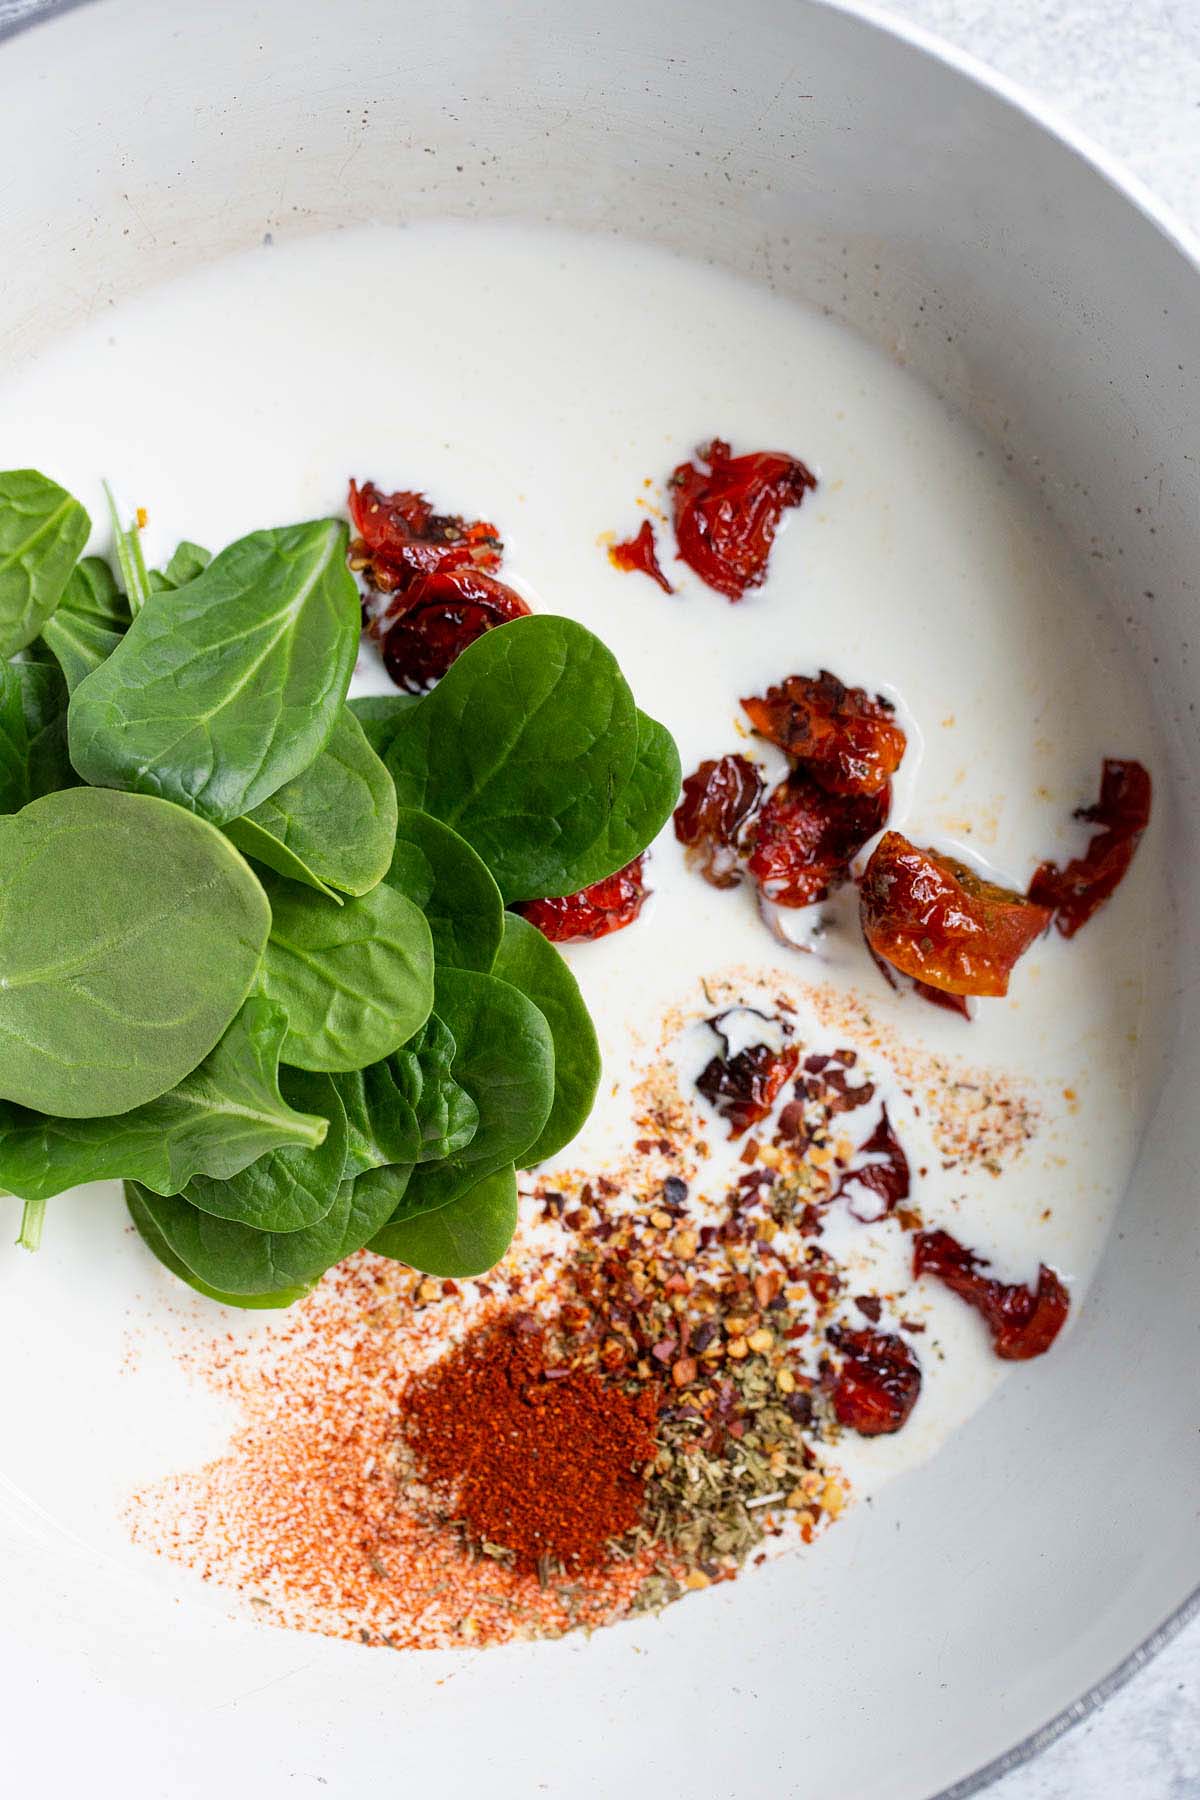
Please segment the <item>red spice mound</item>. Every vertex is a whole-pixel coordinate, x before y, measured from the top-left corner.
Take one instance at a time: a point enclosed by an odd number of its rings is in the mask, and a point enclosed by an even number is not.
[[[416,577],[404,588],[377,626],[385,668],[398,687],[413,693],[424,693],[440,679],[464,650],[487,630],[529,614],[530,608],[515,591],[494,577],[469,566]]]
[[[783,907],[802,907],[824,899],[848,878],[850,861],[885,823],[890,805],[890,786],[866,797],[830,794],[799,770],[775,788],[749,830],[747,868],[765,899]]]
[[[1005,1284],[980,1272],[989,1265],[943,1230],[916,1233],[914,1240],[914,1275],[931,1274],[980,1313],[991,1332],[995,1354],[1004,1360],[1027,1360],[1043,1354],[1051,1347],[1068,1316],[1070,1301],[1068,1289],[1054,1270],[1041,1263],[1036,1291],[1020,1284]]]
[[[608,551],[609,559],[616,568],[624,572],[642,572],[651,578],[668,595],[675,591],[658,562],[654,530],[649,519],[643,521],[638,531],[633,538],[613,544]]]
[[[887,832],[874,851],[861,881],[861,915],[864,934],[872,951],[905,974],[951,994],[1004,996],[1015,962],[1050,923],[1051,912],[1018,893],[982,879],[965,864],[931,850],[918,848],[897,832]]]
[[[706,469],[688,461],[678,466],[671,477],[678,555],[711,587],[735,601],[763,582],[776,529],[784,511],[801,503],[806,492],[816,488],[816,478],[800,460],[782,453],[764,452],[733,457],[729,443],[716,438],[696,452],[698,463],[709,465]]]
[[[519,903],[513,908],[553,942],[596,940],[627,926],[636,920],[649,894],[644,877],[644,857],[640,856],[620,871],[572,895]]]
[[[418,576],[466,567],[495,572],[501,562],[502,544],[495,527],[484,521],[467,522],[461,516],[436,514],[424,494],[402,490],[387,495],[369,480],[360,488],[353,478],[349,486],[348,506],[356,536],[350,546],[350,566],[372,586],[386,593],[404,589]]]
[[[858,1151],[860,1157],[872,1159],[845,1173],[837,1191],[839,1197],[847,1196],[850,1213],[862,1223],[874,1222],[891,1212],[902,1201],[908,1198],[911,1190],[910,1168],[906,1154],[892,1126],[884,1103],[874,1130]]]
[[[1073,859],[1062,869],[1052,862],[1044,862],[1037,870],[1029,887],[1030,899],[1053,910],[1055,926],[1063,936],[1071,938],[1110,897],[1126,873],[1150,817],[1152,788],[1150,775],[1140,762],[1105,758],[1103,765],[1099,802],[1076,812],[1076,818],[1102,827],[1092,838],[1083,856]]]
[[[714,1056],[695,1081],[697,1089],[730,1125],[730,1139],[737,1138],[766,1117],[783,1087],[795,1072],[799,1061],[799,1049],[795,1046],[785,1046],[777,1051],[764,1043],[746,1048],[731,1057]]]
[[[780,747],[803,767],[805,774],[832,794],[869,795],[882,792],[899,766],[906,747],[906,734],[893,718],[890,705],[858,688],[847,687],[832,673],[823,669],[816,678],[794,674],[762,696],[743,699],[742,704],[758,733]]]
[[[474,1334],[412,1385],[403,1429],[424,1480],[441,1493],[472,1541],[510,1551],[517,1571],[533,1572],[555,1561],[575,1570],[594,1568],[604,1562],[608,1541],[631,1530],[639,1520],[648,1465],[655,1455],[654,1428],[659,1403],[653,1386],[632,1394],[588,1371],[555,1368],[546,1332],[529,1314]]]
[[[831,1327],[827,1333],[828,1341],[841,1351],[844,1359],[835,1381],[831,1398],[839,1423],[863,1436],[890,1435],[900,1430],[910,1417],[923,1384],[920,1366],[907,1344],[898,1336],[863,1328]]]
[[[739,754],[729,754],[717,760],[706,760],[682,783],[682,799],[673,816],[676,839],[687,848],[687,862],[716,888],[735,887],[740,879],[737,844],[743,828],[759,804],[765,783],[757,766]]]

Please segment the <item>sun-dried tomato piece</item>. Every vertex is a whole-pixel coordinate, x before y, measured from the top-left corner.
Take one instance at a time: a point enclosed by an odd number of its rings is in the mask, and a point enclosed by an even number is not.
[[[915,978],[905,977],[912,992],[922,999],[940,1008],[954,1013],[969,1021],[972,1017],[969,999],[964,995],[943,991]],[[864,925],[864,941],[873,963],[891,989],[896,990],[901,986],[899,971],[877,954],[865,936]]]
[[[871,1159],[850,1170],[842,1177],[834,1198],[847,1197],[849,1212],[862,1223],[874,1223],[888,1214],[911,1193],[910,1167],[904,1150],[891,1124],[886,1104],[882,1104],[879,1121],[870,1135],[857,1152],[858,1157]]]
[[[1050,922],[1051,912],[1018,893],[982,879],[965,864],[931,850],[919,848],[895,831],[886,833],[872,854],[861,881],[861,915],[864,934],[873,952],[905,974],[950,994],[1004,996],[1015,962]]]
[[[764,1043],[745,1048],[732,1056],[713,1056],[696,1081],[697,1089],[729,1124],[731,1139],[739,1137],[767,1116],[784,1085],[795,1072],[799,1058],[799,1048],[788,1044],[777,1050]]]
[[[1021,1284],[1005,1284],[980,1272],[989,1265],[942,1229],[916,1233],[914,1240],[914,1275],[931,1274],[980,1313],[991,1332],[995,1354],[1004,1360],[1027,1360],[1045,1353],[1052,1346],[1068,1315],[1070,1303],[1069,1291],[1056,1272],[1044,1263],[1040,1265],[1036,1290]]]
[[[673,815],[676,839],[687,848],[687,861],[715,887],[726,888],[736,885],[739,879],[738,842],[745,824],[759,804],[765,786],[759,767],[739,754],[729,754],[717,760],[705,760],[682,784],[682,800]]]
[[[498,579],[469,566],[415,578],[401,593],[377,625],[385,669],[399,688],[422,694],[439,680],[463,651],[489,629],[530,613],[530,608],[516,592]]]
[[[592,941],[626,927],[636,920],[649,894],[644,877],[644,857],[640,856],[620,871],[572,895],[521,903],[513,908],[553,942]]]
[[[500,566],[502,543],[494,525],[484,521],[469,522],[460,516],[436,514],[424,494],[403,490],[386,495],[372,481],[359,486],[352,478],[349,488],[348,506],[356,535],[350,546],[350,567],[372,586],[386,593],[404,589],[418,576],[469,566],[490,573]]]
[[[667,594],[673,594],[675,590],[665,575],[658,561],[654,530],[650,520],[646,518],[633,538],[613,544],[608,551],[609,559],[615,567],[624,572],[642,572],[651,578]]]
[[[748,832],[747,868],[765,899],[783,907],[801,907],[820,901],[848,878],[850,861],[885,824],[890,804],[890,787],[866,796],[833,795],[814,783],[805,772],[796,771],[774,789]]]
[[[1073,937],[1115,890],[1126,873],[1150,817],[1152,790],[1150,774],[1139,761],[1104,759],[1098,804],[1077,810],[1074,817],[1101,827],[1091,840],[1083,856],[1070,860],[1063,869],[1051,861],[1040,864],[1029,887],[1030,899],[1053,910],[1055,926],[1064,937]]]
[[[794,674],[762,696],[742,699],[742,705],[759,734],[778,746],[801,765],[810,778],[834,794],[865,795],[882,792],[899,766],[906,747],[906,734],[895,721],[891,704],[860,689],[848,687],[830,672],[823,669],[816,678]]]
[[[920,1394],[922,1379],[920,1365],[907,1344],[898,1336],[865,1328],[831,1327],[826,1338],[844,1357],[832,1391],[832,1406],[839,1423],[863,1436],[890,1435],[900,1430],[908,1420]]]
[[[816,478],[800,460],[782,453],[766,452],[732,456],[729,443],[716,438],[695,452],[699,463],[708,465],[707,470],[689,461],[677,466],[671,478],[678,554],[706,584],[735,601],[763,582],[776,529],[784,511],[801,504],[806,492],[816,488]]]

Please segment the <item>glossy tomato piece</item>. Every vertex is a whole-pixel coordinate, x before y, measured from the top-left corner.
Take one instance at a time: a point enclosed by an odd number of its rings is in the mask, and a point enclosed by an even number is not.
[[[650,520],[646,518],[633,538],[613,544],[608,551],[609,558],[615,567],[624,572],[642,572],[651,578],[668,595],[675,591],[658,562],[654,530]]]
[[[864,1223],[873,1223],[891,1213],[900,1202],[908,1198],[911,1190],[911,1177],[908,1159],[891,1123],[884,1103],[875,1128],[857,1152],[858,1166],[847,1171],[839,1183],[835,1197],[845,1197],[852,1216]]]
[[[833,1409],[840,1424],[864,1436],[890,1435],[900,1430],[910,1417],[923,1385],[920,1366],[908,1345],[898,1336],[864,1328],[832,1327],[827,1334],[829,1342],[843,1354],[832,1392]]]
[[[385,494],[372,481],[359,485],[351,479],[347,504],[356,535],[350,546],[350,567],[372,586],[388,594],[406,588],[415,578],[465,566],[493,573],[499,566],[503,547],[495,526],[485,521],[468,522],[460,516],[436,514],[424,494],[405,490]]]
[[[816,478],[800,460],[782,453],[764,452],[732,457],[729,443],[716,438],[696,452],[697,461],[680,464],[671,477],[678,554],[706,584],[735,601],[764,581],[775,533],[784,510],[801,505],[805,493],[817,487]]]
[[[1005,1360],[1027,1360],[1045,1353],[1053,1344],[1069,1313],[1070,1299],[1066,1286],[1054,1270],[1041,1263],[1036,1290],[1020,1284],[1005,1284],[981,1272],[988,1265],[948,1233],[939,1229],[915,1234],[913,1267],[915,1275],[931,1274],[981,1314],[991,1333],[995,1355]]]
[[[412,693],[423,693],[444,675],[463,650],[490,629],[530,613],[527,603],[512,589],[494,577],[470,566],[416,577],[393,602],[376,627],[385,666],[395,685]]]
[[[919,982],[955,995],[1004,996],[1015,962],[1050,923],[1051,912],[1018,893],[982,879],[964,863],[930,850],[917,847],[897,832],[887,832],[876,847],[862,877],[860,894],[862,925],[868,945],[876,955]]]
[[[883,792],[899,765],[906,747],[906,734],[896,722],[889,702],[869,696],[864,689],[848,687],[829,671],[823,669],[816,678],[794,674],[762,696],[743,699],[742,704],[758,733],[785,751],[811,779],[832,793],[864,796]]]
[[[747,868],[765,899],[783,907],[801,907],[820,901],[847,879],[851,860],[885,823],[890,805],[890,787],[864,797],[830,794],[798,770],[773,790],[747,834]]]
[[[588,941],[598,939],[624,928],[636,920],[649,894],[644,875],[644,856],[639,856],[622,870],[572,895],[520,903],[513,908],[553,942]]]
[[[1152,784],[1148,771],[1137,761],[1104,759],[1099,802],[1076,813],[1077,819],[1100,826],[1083,855],[1061,867],[1047,861],[1037,869],[1029,888],[1030,899],[1053,910],[1056,929],[1070,939],[1111,896],[1127,872],[1151,813]]]
[[[764,1043],[748,1047],[731,1056],[713,1056],[696,1081],[697,1089],[730,1125],[729,1138],[737,1138],[767,1117],[784,1085],[795,1073],[799,1062],[799,1048],[790,1044],[776,1050]]]
[[[759,767],[739,754],[729,754],[717,760],[706,760],[682,783],[682,798],[673,816],[676,839],[686,847],[688,863],[716,888],[734,887],[740,879],[739,844],[746,824],[758,806],[765,786]]]

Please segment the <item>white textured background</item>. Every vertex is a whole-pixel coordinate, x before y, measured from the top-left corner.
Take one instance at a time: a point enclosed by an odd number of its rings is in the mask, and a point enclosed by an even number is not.
[[[1200,233],[1200,0],[891,0],[891,11],[947,38],[1053,105],[1121,159]],[[1189,1627],[1103,1708],[1025,1767],[1014,1771],[988,1790],[989,1800],[1200,1800],[1200,1619]],[[0,0],[0,27],[37,9],[45,0]]]

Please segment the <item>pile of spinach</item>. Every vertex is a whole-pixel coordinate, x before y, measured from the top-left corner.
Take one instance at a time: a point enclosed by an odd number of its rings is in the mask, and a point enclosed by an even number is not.
[[[556,1154],[590,1112],[601,1072],[596,1033],[567,963],[509,903],[573,892],[618,869],[649,844],[677,800],[680,764],[670,735],[639,711],[615,661],[593,634],[562,617],[523,617],[478,639],[427,697],[347,698],[361,631],[344,523],[327,519],[249,534],[214,556],[185,541],[162,571],[145,568],[138,531],[113,519],[115,564],[82,553],[92,530],[85,509],[57,484],[28,469],[0,474],[0,728],[0,1187],[25,1202],[20,1242],[36,1246],[47,1199],[84,1181],[119,1178],[138,1233],[165,1266],[201,1293],[242,1308],[283,1306],[309,1291],[326,1270],[363,1245],[440,1277],[482,1273],[504,1253],[516,1223],[516,1172]]]

